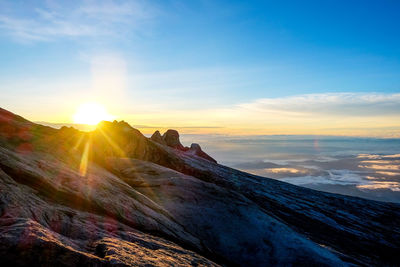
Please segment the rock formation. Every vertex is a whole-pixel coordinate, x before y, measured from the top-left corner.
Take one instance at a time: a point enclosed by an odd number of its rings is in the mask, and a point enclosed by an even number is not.
[[[218,162],[202,150],[199,144],[193,143],[192,143],[190,148],[186,147],[183,146],[180,141],[179,137],[179,133],[175,130],[169,129],[169,130],[165,132],[163,136],[162,137],[160,133],[158,130],[154,132],[150,139],[155,142],[162,145],[165,145],[172,148],[182,151],[186,152],[187,155],[197,156],[212,162],[216,163]]]
[[[160,133],[158,130],[154,132],[150,139],[155,142],[160,144],[168,146],[178,150],[186,152],[187,155],[197,156],[212,162],[216,163],[218,162],[202,150],[199,144],[193,143],[192,143],[190,148],[186,147],[183,146],[180,141],[179,137],[179,133],[175,130],[169,129],[169,130],[165,132],[163,136],[162,137]]]
[[[162,137],[167,146],[183,151],[187,150],[180,142],[179,137],[179,133],[175,130],[169,129],[164,133]]]
[[[217,161],[210,156],[201,149],[200,145],[196,143],[192,143],[190,147],[187,151],[188,154],[195,155],[203,158],[215,163],[217,163]]]
[[[166,145],[166,143],[162,137],[159,131],[157,129],[153,134],[150,139],[153,140],[153,141],[163,145]]]
[[[182,151],[177,132],[169,131],[165,146],[146,137],[126,123],[102,122],[95,131],[87,133],[72,129],[57,130],[30,122],[5,110],[0,109],[0,256],[5,266],[144,266],[157,265],[182,266],[193,265],[207,266],[230,265],[257,266],[397,266],[400,260],[400,205],[374,201],[353,197],[321,192],[246,173],[217,164],[199,155],[201,148],[195,144],[186,152]]]

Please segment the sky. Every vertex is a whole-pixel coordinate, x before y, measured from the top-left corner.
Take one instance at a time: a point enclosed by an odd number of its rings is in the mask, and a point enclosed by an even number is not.
[[[0,106],[31,120],[58,123],[72,123],[77,109],[86,102],[100,102],[115,119],[127,121],[147,134],[158,128],[176,128],[185,133],[248,135],[292,134],[339,135],[386,137],[400,137],[400,15],[400,1],[394,1],[174,1],[0,1]]]

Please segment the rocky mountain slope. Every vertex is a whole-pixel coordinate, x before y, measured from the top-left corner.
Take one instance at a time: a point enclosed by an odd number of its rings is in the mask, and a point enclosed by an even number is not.
[[[220,165],[195,143],[189,149],[180,143],[178,132],[171,130],[162,135],[158,132],[147,138],[124,122],[103,122],[92,132],[88,133],[65,127],[58,130],[33,123],[0,108],[0,255],[3,263],[12,266],[142,266],[161,265],[186,266],[190,265],[211,266],[224,265],[261,266],[396,266],[400,261],[400,205],[320,192],[249,174]]]

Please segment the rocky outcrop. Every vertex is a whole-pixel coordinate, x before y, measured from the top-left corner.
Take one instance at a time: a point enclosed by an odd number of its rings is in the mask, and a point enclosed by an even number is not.
[[[166,145],[166,143],[158,130],[156,130],[153,134],[150,139],[153,141],[163,145]]]
[[[166,145],[173,148],[183,151],[187,150],[180,142],[179,137],[179,133],[175,130],[169,129],[164,133],[162,137]]]
[[[70,129],[56,130],[38,125],[0,109],[0,256],[5,266],[24,266],[28,265],[47,266],[108,266],[191,265],[212,266],[219,265],[274,266],[396,266],[400,260],[400,205],[320,192],[249,174],[220,165],[195,154],[202,150],[194,144],[187,152],[156,143],[125,123],[103,122],[94,132],[86,133]]]
[[[197,156],[212,162],[216,163],[218,162],[202,150],[199,144],[193,143],[191,144],[190,148],[186,147],[185,147],[180,143],[178,131],[169,129],[162,137],[160,133],[158,130],[154,132],[150,139],[153,141],[162,145],[166,145],[175,149],[186,152],[187,155]]]
[[[210,156],[201,149],[200,145],[196,143],[192,143],[189,149],[188,151],[187,149],[187,154],[191,155],[195,155],[208,160],[209,161],[216,163],[218,162]]]

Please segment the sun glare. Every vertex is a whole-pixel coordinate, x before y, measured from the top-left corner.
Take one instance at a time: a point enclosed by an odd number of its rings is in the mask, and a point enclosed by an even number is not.
[[[99,123],[100,121],[105,120],[112,120],[113,116],[109,114],[105,108],[101,105],[97,103],[83,103],[77,110],[73,118],[74,123],[84,124],[91,125],[95,125]]]

